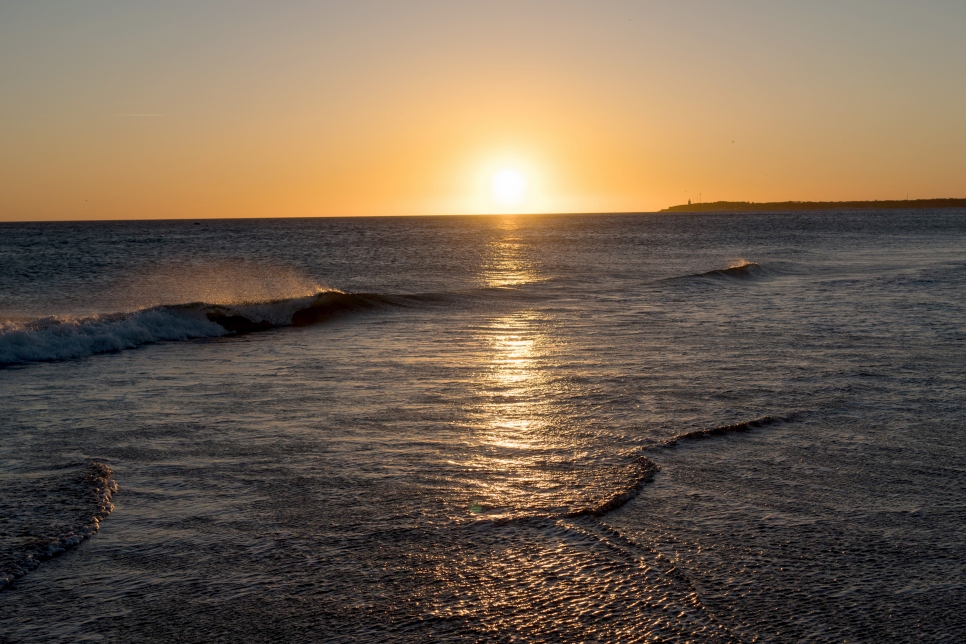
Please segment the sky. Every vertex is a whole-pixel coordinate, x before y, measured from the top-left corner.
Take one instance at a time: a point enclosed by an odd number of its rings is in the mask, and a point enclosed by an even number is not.
[[[966,1],[845,0],[477,1],[92,1],[0,0],[0,221],[28,220],[459,214],[498,212],[642,212],[697,200],[831,200],[966,197]],[[500,185],[514,185],[514,193],[502,195]]]

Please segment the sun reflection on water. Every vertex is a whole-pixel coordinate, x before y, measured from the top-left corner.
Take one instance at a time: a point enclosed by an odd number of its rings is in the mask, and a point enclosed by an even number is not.
[[[471,624],[486,639],[498,639],[510,632],[537,634],[533,639],[561,640],[650,641],[652,632],[670,633],[670,639],[681,639],[666,624],[669,613],[684,633],[711,631],[700,615],[692,588],[665,574],[650,550],[636,548],[632,541],[615,536],[589,517],[568,518],[567,514],[578,508],[595,507],[637,479],[636,458],[628,463],[617,449],[609,455],[594,417],[596,410],[582,381],[587,379],[575,354],[580,341],[559,331],[566,318],[540,308],[538,301],[514,287],[541,281],[541,272],[532,257],[533,250],[510,218],[503,222],[502,235],[490,242],[479,278],[483,286],[507,290],[489,299],[488,317],[471,325],[466,350],[460,357],[472,366],[462,435],[465,451],[456,457],[452,490],[456,490],[454,519],[468,529],[451,533],[467,539],[441,544],[432,563],[425,567],[432,592],[427,599],[427,613],[440,622]]]
[[[538,329],[539,318],[531,312],[522,312],[495,319],[482,333],[484,341],[489,349],[490,359],[486,369],[480,375],[480,385],[488,400],[482,406],[484,425],[483,444],[516,449],[529,449],[541,434],[546,425],[548,403],[540,394],[547,385],[545,371],[539,368],[544,355],[541,350],[547,340]]]
[[[480,278],[483,285],[490,288],[503,288],[524,285],[538,280],[537,266],[530,252],[530,246],[519,232],[520,220],[516,217],[505,217],[496,221],[502,235],[488,243]]]
[[[553,334],[553,320],[546,314],[527,307],[493,317],[476,329],[479,368],[475,378],[479,401],[469,411],[467,441],[470,447],[471,495],[467,505],[472,514],[504,516],[518,514],[548,503],[572,484],[565,467],[554,467],[554,462],[571,460],[572,449],[556,426],[561,422],[559,381],[551,368],[560,344]],[[480,279],[488,287],[509,287],[539,281],[540,276],[530,256],[531,248],[520,235],[516,218],[504,218],[500,223],[503,234],[489,244]]]

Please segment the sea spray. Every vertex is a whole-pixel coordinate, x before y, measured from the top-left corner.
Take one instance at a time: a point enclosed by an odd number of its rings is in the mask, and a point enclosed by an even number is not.
[[[207,338],[260,331],[287,326],[302,326],[322,322],[337,316],[392,305],[403,306],[406,298],[394,298],[372,294],[354,294],[337,291],[326,291],[311,296],[229,305],[204,303],[164,305],[133,312],[74,318],[53,317],[23,322],[8,322],[0,326],[0,365],[8,365],[65,360],[120,351],[158,342]]]

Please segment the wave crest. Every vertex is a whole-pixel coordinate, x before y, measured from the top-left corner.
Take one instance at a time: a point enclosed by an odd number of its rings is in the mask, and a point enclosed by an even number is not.
[[[501,525],[512,523],[548,519],[554,520],[587,517],[599,518],[622,507],[640,494],[647,484],[651,483],[661,469],[660,465],[643,455],[638,455],[633,464],[629,467],[625,485],[606,498],[593,500],[592,504],[558,512],[536,511],[520,511],[498,516],[481,516],[476,520]],[[699,440],[736,433],[746,432],[753,429],[775,424],[794,421],[799,416],[799,412],[784,416],[764,416],[748,421],[680,434],[655,445],[643,447],[642,451],[652,451],[663,448],[673,448],[682,442]]]
[[[720,278],[747,279],[764,275],[765,271],[758,263],[745,260],[739,260],[738,262],[726,268],[713,270],[695,274],[688,277]]]
[[[157,342],[215,337],[261,331],[284,326],[303,326],[320,322],[348,313],[401,303],[386,296],[325,291],[310,296],[232,305],[198,303],[157,306],[132,312],[76,318],[46,318],[22,322],[0,322],[0,366],[73,359],[98,354],[115,352]]]
[[[682,442],[702,440],[706,438],[744,432],[757,428],[783,422],[790,422],[794,420],[794,415],[787,416],[764,416],[748,421],[680,434],[664,441],[659,447],[672,448]]]
[[[585,516],[600,517],[621,507],[638,495],[646,484],[650,483],[661,467],[644,456],[640,456],[635,465],[635,475],[627,486],[607,499],[593,506],[582,508],[563,514],[561,518],[575,518]]]

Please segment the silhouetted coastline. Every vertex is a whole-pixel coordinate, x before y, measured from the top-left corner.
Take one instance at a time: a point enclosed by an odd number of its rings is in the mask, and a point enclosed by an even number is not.
[[[661,210],[661,212],[770,212],[793,211],[846,210],[892,210],[915,209],[966,208],[966,198],[946,198],[940,199],[853,201],[824,202],[804,201],[769,202],[740,202],[722,201],[677,205]]]

